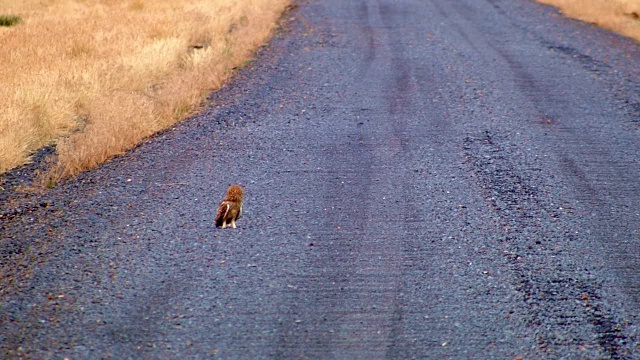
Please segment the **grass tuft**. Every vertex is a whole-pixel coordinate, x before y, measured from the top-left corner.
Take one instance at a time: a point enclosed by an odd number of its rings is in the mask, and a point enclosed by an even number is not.
[[[9,27],[17,24],[21,22],[22,22],[22,20],[19,16],[11,15],[0,15],[0,26],[7,27]]]
[[[129,5],[129,9],[135,11],[142,11],[144,8],[144,2],[141,0],[135,0]]]

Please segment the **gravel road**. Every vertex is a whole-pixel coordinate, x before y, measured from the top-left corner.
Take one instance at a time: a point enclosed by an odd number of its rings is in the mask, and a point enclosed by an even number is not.
[[[640,72],[640,46],[630,40],[558,15],[554,9],[526,0],[300,0],[300,7],[284,16],[282,31],[254,62],[211,99],[212,104],[197,115],[105,165],[41,194],[16,191],[25,168],[6,175],[0,226],[0,358],[57,359],[180,359],[627,359],[640,358]],[[247,196],[238,229],[215,229],[212,218],[228,184],[243,184]]]

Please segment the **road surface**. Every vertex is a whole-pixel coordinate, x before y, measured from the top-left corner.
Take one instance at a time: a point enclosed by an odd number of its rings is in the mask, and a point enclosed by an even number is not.
[[[630,40],[558,15],[554,9],[524,0],[307,0],[283,19],[283,30],[252,64],[212,98],[212,107],[122,156],[40,195],[14,194],[17,200],[5,202],[1,224],[2,288],[0,294],[0,344],[3,358],[61,359],[135,358],[306,359],[639,359],[640,289],[640,46]],[[212,218],[228,184],[244,185],[247,199],[237,229],[215,229]]]

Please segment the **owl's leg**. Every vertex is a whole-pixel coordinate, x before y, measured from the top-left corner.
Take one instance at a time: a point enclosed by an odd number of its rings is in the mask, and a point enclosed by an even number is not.
[[[226,227],[226,220],[223,220],[222,225],[222,229],[225,229]]]
[[[231,225],[233,229],[237,229],[236,228],[235,220],[233,218],[231,221]]]

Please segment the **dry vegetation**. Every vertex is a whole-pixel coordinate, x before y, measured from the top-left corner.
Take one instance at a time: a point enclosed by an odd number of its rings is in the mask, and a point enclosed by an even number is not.
[[[132,147],[145,137],[170,126],[192,112],[210,91],[219,88],[229,76],[232,69],[245,63],[259,46],[265,43],[289,0],[0,0],[0,16],[18,16],[23,21],[11,27],[0,27],[0,159],[0,173],[26,162],[33,151],[47,144],[56,143],[59,155],[50,175],[57,179],[90,168]]]
[[[540,2],[558,7],[565,15],[598,25],[613,31],[640,41],[640,0],[537,0]]]

